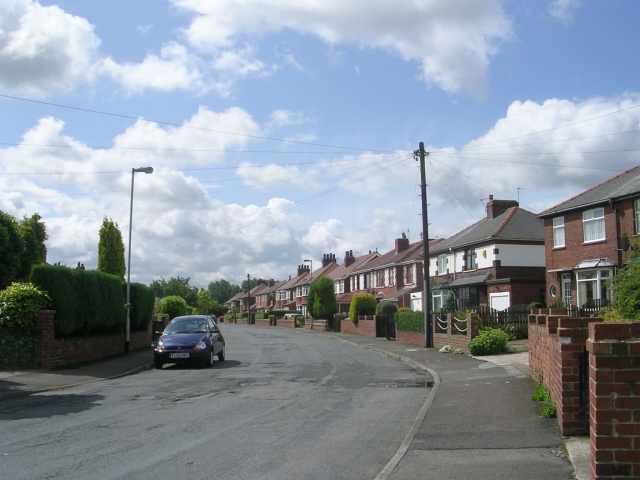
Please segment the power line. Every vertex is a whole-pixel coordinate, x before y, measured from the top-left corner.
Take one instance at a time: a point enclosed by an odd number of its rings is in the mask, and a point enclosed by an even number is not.
[[[126,119],[146,122],[182,128],[186,128],[196,130],[255,139],[302,145],[331,148],[344,150],[357,151],[372,151],[372,149],[366,149],[325,144],[292,140],[275,138],[257,135],[246,134],[186,125],[178,124],[170,122],[155,120],[138,117],[77,107],[36,100],[13,96],[0,94],[0,97],[27,102],[62,108],[89,113]]]

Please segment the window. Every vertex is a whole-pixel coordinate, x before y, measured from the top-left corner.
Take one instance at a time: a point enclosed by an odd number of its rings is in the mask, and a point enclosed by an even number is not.
[[[384,279],[385,275],[384,274],[384,270],[381,270],[376,272],[376,287],[384,287],[385,285]]]
[[[283,300],[288,300],[289,298],[289,290],[282,290],[276,292],[276,300],[282,301]]]
[[[472,270],[476,268],[475,262],[476,258],[476,254],[475,249],[469,249],[465,251],[465,270]]]
[[[407,265],[403,267],[404,272],[404,283],[405,285],[409,285],[414,284],[414,265]]]
[[[336,294],[340,294],[344,293],[344,280],[338,280],[334,282],[334,293]]]
[[[371,288],[371,274],[369,273],[363,275],[364,285],[364,289],[368,289]]]
[[[564,221],[564,217],[558,217],[553,219],[553,244],[554,248],[565,247]]]
[[[634,203],[635,215],[635,233],[636,235],[640,235],[640,200],[636,200]]]
[[[433,292],[432,299],[433,299],[432,303],[433,307],[432,306],[433,311],[437,312],[441,310],[444,306],[444,302],[446,297],[445,292],[446,291],[440,290],[434,290]]]
[[[445,274],[447,271],[447,256],[448,255],[444,254],[443,255],[439,255],[437,261],[437,271],[438,275]]]
[[[578,306],[593,306],[606,305],[610,299],[610,290],[607,283],[611,276],[611,269],[597,269],[595,270],[587,270],[578,272],[577,276],[578,292]]]
[[[604,210],[604,208],[597,209],[583,212],[583,224],[584,242],[591,242],[605,239]]]
[[[464,287],[458,289],[458,308],[462,310],[473,309],[478,308],[479,304],[479,298],[478,287]]]
[[[562,298],[564,305],[571,305],[571,273],[563,273],[561,278],[562,290]]]
[[[394,268],[389,268],[388,271],[388,280],[389,278],[388,286],[394,286],[395,284],[395,272]]]

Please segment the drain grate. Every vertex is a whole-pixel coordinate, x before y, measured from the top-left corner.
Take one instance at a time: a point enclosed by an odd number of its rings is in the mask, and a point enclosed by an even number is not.
[[[389,388],[431,388],[435,385],[433,381],[384,381],[382,382],[373,382],[367,385],[372,387]]]

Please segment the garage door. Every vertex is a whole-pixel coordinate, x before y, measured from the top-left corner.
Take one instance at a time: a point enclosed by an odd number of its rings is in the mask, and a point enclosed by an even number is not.
[[[509,292],[505,293],[498,293],[490,294],[490,305],[492,309],[498,310],[502,311],[510,307],[509,296]]]

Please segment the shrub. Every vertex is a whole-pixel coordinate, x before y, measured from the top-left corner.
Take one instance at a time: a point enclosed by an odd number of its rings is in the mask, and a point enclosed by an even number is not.
[[[388,302],[382,302],[377,305],[376,311],[376,315],[388,317],[394,317],[398,311],[398,307],[394,303],[386,301]]]
[[[375,315],[377,303],[373,295],[366,293],[359,293],[354,295],[350,305],[349,313],[349,317],[353,323],[357,323],[359,316]]]
[[[307,301],[310,315],[315,318],[327,320],[332,324],[333,317],[338,310],[337,302],[335,296],[333,282],[329,277],[322,276],[311,284]]]
[[[471,354],[475,356],[484,355],[490,355],[505,352],[508,339],[508,335],[499,329],[494,329],[488,328],[478,333],[477,337],[468,342],[467,346]]]
[[[79,328],[76,312],[76,294],[73,287],[72,270],[65,267],[60,267],[39,265],[33,267],[30,278],[31,283],[47,293],[51,299],[51,309],[56,311],[55,318],[55,329],[56,335],[62,336],[66,336],[70,335]]]
[[[141,283],[130,283],[130,300],[131,304],[130,313],[130,325],[131,331],[146,331],[154,313],[155,295],[153,289]],[[126,291],[126,282],[123,282],[123,287],[125,293]]]
[[[170,320],[176,317],[186,315],[187,313],[187,304],[185,300],[181,297],[173,295],[174,296],[168,296],[164,298],[161,309],[161,313],[169,315]]]
[[[47,294],[37,287],[30,283],[12,283],[8,288],[0,292],[0,328],[27,334],[33,334],[35,329],[35,321],[38,311],[45,309],[50,302],[50,299]]]
[[[541,412],[541,416],[548,418],[556,418],[557,414],[556,404],[551,400],[551,396],[549,391],[542,382],[537,382],[535,388],[534,393],[532,396],[532,400],[540,402],[544,404],[544,407]]]
[[[420,311],[412,311],[409,309],[400,309],[396,316],[397,330],[416,332],[424,332],[424,312]]]

